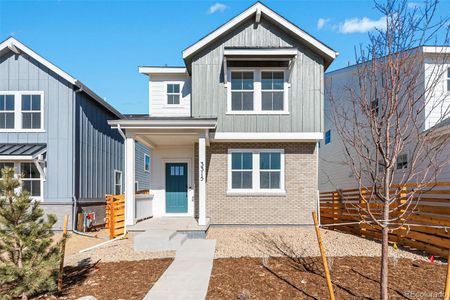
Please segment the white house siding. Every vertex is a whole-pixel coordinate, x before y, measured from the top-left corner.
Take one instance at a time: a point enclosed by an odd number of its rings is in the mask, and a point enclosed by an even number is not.
[[[190,103],[191,95],[191,81],[189,75],[159,74],[152,74],[149,78],[149,99],[150,115],[154,117],[186,117],[191,115],[191,107]],[[181,95],[180,100],[180,104],[168,104],[167,97],[167,84],[180,84],[180,91]]]
[[[151,168],[150,177],[150,189],[154,196],[153,199],[153,216],[158,217],[166,215],[165,208],[165,164],[168,162],[187,162],[189,171],[188,176],[188,187],[192,187],[188,191],[188,215],[193,215],[194,204],[193,200],[194,192],[194,168],[198,166],[194,166],[194,145],[181,145],[177,146],[157,147],[152,150]]]
[[[447,69],[450,68],[450,60],[447,56],[445,63],[440,59],[435,57],[427,57],[424,68],[425,72],[425,83],[437,76],[436,72],[441,72],[439,81],[434,90],[431,94],[426,106],[425,113],[428,117],[425,125],[425,129],[429,129],[444,118],[450,116],[450,112],[448,111],[450,106],[450,94],[447,90]]]

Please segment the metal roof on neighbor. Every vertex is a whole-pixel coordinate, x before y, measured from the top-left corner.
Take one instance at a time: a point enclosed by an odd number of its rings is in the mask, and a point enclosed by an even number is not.
[[[0,146],[0,156],[33,156],[42,152],[47,148],[46,144],[3,144],[1,145]]]

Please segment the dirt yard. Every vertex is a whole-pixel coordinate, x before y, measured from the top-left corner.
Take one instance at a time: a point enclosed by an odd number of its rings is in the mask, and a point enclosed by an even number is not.
[[[60,294],[50,296],[46,295],[36,298],[41,300],[60,299],[76,299],[80,297],[90,295],[95,297],[99,300],[125,299],[129,300],[141,300],[163,273],[173,260],[168,258],[162,259],[100,263],[85,261],[84,264],[76,267],[71,266],[65,267],[65,274],[63,292]]]
[[[327,289],[320,258],[314,257],[305,259],[273,258],[268,259],[254,258],[224,258],[215,260],[207,296],[208,300],[237,299],[324,299],[328,298]],[[390,288],[391,299],[442,299],[446,270],[446,264],[432,264],[423,260],[399,259],[391,262],[390,283]],[[379,269],[380,259],[373,257],[336,257],[329,260],[332,270],[331,274],[337,299],[379,299]]]

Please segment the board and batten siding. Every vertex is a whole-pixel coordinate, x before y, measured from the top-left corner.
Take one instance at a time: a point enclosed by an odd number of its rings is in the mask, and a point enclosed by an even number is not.
[[[43,91],[44,132],[0,132],[0,143],[47,143],[47,160],[46,179],[44,183],[43,203],[48,204],[54,203],[71,205],[73,193],[73,160],[74,156],[73,149],[73,100],[74,94],[72,85],[46,67],[24,53],[17,55],[8,50],[0,59],[0,91]]]
[[[106,121],[118,118],[90,98],[84,93],[76,93],[76,104],[76,133],[77,157],[76,176],[78,189],[77,194],[78,199],[83,202],[96,201],[104,202],[105,194],[114,194],[114,170],[122,171],[122,190],[124,177],[124,149],[123,138],[116,129],[112,129]]]
[[[179,116],[184,117],[189,117],[191,114],[191,109],[190,105],[191,99],[191,82],[190,78],[187,74],[185,75],[162,74],[160,75],[152,74],[149,78],[149,99],[150,115],[156,117],[175,117]],[[167,93],[167,84],[180,84],[180,104],[168,104]]]
[[[145,155],[151,156],[150,155],[150,151],[148,147],[141,143],[137,142],[136,141],[135,148],[135,181],[137,181],[139,190],[149,190],[150,188],[150,170],[146,171],[145,170]]]
[[[323,59],[312,51],[262,16],[261,22],[256,27],[253,22],[254,18],[249,19],[237,28],[222,38],[198,53],[192,60],[192,117],[218,117],[217,131],[226,132],[321,132],[323,128],[323,74],[324,70]],[[263,47],[267,48],[286,47],[294,47],[299,50],[291,70],[289,80],[290,84],[288,101],[289,115],[238,115],[226,114],[227,108],[227,90],[225,86],[223,72],[223,59],[224,47]]]

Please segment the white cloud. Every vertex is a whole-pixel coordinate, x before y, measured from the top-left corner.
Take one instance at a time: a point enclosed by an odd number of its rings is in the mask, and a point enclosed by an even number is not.
[[[339,31],[344,34],[353,33],[362,33],[374,30],[375,29],[379,29],[384,30],[386,27],[386,17],[382,17],[376,21],[366,17],[361,18],[357,18],[347,19],[339,25]]]
[[[213,14],[217,12],[221,12],[225,11],[228,7],[225,4],[217,2],[218,3],[216,3],[209,7],[208,12],[208,14]]]
[[[320,30],[328,23],[330,19],[323,18],[319,18],[317,22],[317,29]]]
[[[407,5],[408,9],[415,9],[419,8],[423,6],[423,3],[413,2],[408,2]]]

